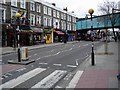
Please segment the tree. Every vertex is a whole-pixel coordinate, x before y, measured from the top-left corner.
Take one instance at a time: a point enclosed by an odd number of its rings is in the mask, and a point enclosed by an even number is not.
[[[115,17],[114,12],[115,14],[114,9],[117,8],[117,2],[113,1],[104,0],[102,4],[101,2],[98,6],[98,10],[102,12],[102,14],[107,14],[112,26],[114,37],[115,39],[116,35],[115,37],[114,25],[116,24],[117,20]]]

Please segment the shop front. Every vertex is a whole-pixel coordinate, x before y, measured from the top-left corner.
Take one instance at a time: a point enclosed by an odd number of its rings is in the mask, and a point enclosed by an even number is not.
[[[36,45],[43,43],[42,42],[42,40],[43,36],[42,38],[43,34],[43,29],[41,28],[32,28],[33,32],[33,44]]]
[[[21,47],[22,46],[28,46],[33,45],[33,38],[32,40],[33,36],[33,31],[30,26],[24,25],[20,25],[19,28],[21,30],[17,31],[16,35],[17,33],[17,45],[19,43]],[[19,36],[19,42],[18,40],[18,34]]]
[[[64,33],[61,31],[54,30],[54,42],[63,42],[64,37]]]
[[[54,43],[53,42],[53,33],[52,29],[47,28],[45,29],[44,30],[44,38],[42,39],[44,39],[46,44]]]
[[[68,41],[74,41],[76,36],[76,35],[75,31],[69,31],[67,32],[68,36]]]

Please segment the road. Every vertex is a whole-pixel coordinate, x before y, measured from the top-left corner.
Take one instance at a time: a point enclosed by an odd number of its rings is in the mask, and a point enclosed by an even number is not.
[[[87,41],[89,42],[81,41],[83,42],[72,43],[55,46],[53,46],[37,49],[33,50],[29,50],[29,60],[35,60],[35,62],[28,65],[13,65],[12,69],[11,67],[12,65],[7,64],[7,61],[10,60],[17,60],[17,55],[16,53],[12,53],[7,55],[5,55],[2,57],[3,61],[3,65],[2,65],[4,68],[5,64],[7,68],[5,70],[3,67],[3,73],[4,72],[1,77],[2,83],[2,87],[7,88],[44,88],[48,89],[49,88],[54,88],[60,80],[61,80],[69,73],[75,70],[84,60],[90,56],[91,52],[91,46],[92,46],[91,42]],[[97,48],[102,45],[102,42],[94,42],[94,49],[98,49]]]

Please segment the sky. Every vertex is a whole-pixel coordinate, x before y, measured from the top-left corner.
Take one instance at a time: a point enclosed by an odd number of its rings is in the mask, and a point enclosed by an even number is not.
[[[68,12],[70,12],[74,11],[74,13],[77,17],[82,18],[83,18],[87,15],[85,14],[89,14],[88,11],[88,10],[92,8],[93,10],[94,8],[94,15],[100,15],[100,12],[98,10],[98,4],[99,6],[102,2],[103,4],[103,0],[43,0],[50,3],[55,3],[56,5],[56,7],[58,7],[62,9],[67,7],[68,8]],[[112,0],[116,2],[120,1],[120,0]]]

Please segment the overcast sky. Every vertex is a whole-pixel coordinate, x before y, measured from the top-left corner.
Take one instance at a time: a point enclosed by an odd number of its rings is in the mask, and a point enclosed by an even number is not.
[[[94,15],[96,15],[100,14],[98,11],[98,5],[101,3],[103,3],[103,0],[43,0],[48,2],[51,3],[56,3],[56,7],[58,7],[62,9],[66,7],[68,8],[68,12],[70,12],[74,11],[74,13],[77,17],[82,18],[84,18],[87,13],[88,15],[88,11],[90,8],[94,9]],[[120,0],[111,0],[116,2],[120,1]]]

